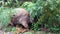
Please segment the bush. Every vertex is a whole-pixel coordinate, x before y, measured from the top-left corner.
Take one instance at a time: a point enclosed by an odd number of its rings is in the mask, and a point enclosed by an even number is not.
[[[33,2],[26,2],[22,4],[22,7],[29,11],[32,18],[35,18],[33,17],[37,16],[38,20],[37,22],[32,24],[32,29],[36,30],[39,29],[39,25],[42,25],[40,27],[46,28],[51,31],[54,32],[60,31],[60,26],[59,28],[60,24],[60,20],[59,22],[60,18],[60,0],[35,0],[37,1],[33,0]]]

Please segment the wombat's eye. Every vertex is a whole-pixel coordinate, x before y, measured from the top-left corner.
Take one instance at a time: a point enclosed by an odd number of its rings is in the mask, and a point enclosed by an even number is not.
[[[11,17],[14,18],[16,16],[14,15]]]
[[[15,16],[14,14],[13,16]]]
[[[12,16],[10,17],[13,18],[16,16],[14,15]]]

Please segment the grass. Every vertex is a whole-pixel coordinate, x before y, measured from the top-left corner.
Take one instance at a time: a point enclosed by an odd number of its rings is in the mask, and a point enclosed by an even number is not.
[[[0,7],[0,29],[4,30],[5,31],[6,29],[6,32],[8,28],[8,30],[12,31],[14,28],[9,27],[7,28],[6,27],[10,21],[10,18],[14,12],[12,8],[8,8]]]

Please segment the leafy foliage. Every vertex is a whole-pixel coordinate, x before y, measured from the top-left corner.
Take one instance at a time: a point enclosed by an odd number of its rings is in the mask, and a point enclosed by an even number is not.
[[[59,31],[60,31],[59,27],[60,29],[59,25],[60,25],[59,19],[60,21],[59,17],[60,19],[60,7],[59,9],[60,5],[60,0],[33,0],[33,4],[32,2],[24,2],[26,3],[22,4],[22,8],[23,7],[29,11],[32,18],[35,18],[33,17],[37,16],[38,20],[35,24],[34,22],[33,25],[32,25],[34,30],[37,30],[39,27],[39,25],[41,25],[40,28],[41,27],[49,29],[49,30],[54,32]]]
[[[20,5],[19,1],[17,0],[7,0],[7,2],[5,2],[5,6],[14,7],[19,7]]]

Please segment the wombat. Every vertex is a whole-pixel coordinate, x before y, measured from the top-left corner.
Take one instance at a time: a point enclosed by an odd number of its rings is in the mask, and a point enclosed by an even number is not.
[[[24,10],[26,9],[20,8],[15,8],[14,10],[16,11],[11,18],[10,26],[11,24],[12,26],[15,25],[20,25],[20,24],[26,28],[29,28],[28,24],[31,23],[30,17],[30,13],[29,15],[28,11]]]

